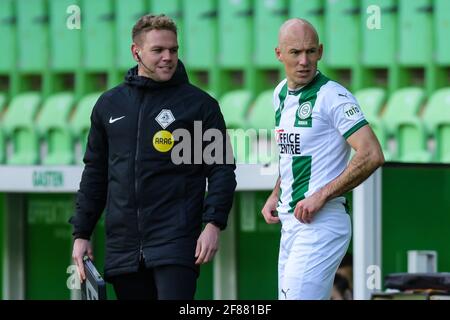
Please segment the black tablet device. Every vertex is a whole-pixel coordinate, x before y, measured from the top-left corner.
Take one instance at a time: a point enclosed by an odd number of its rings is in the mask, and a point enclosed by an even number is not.
[[[81,285],[81,296],[82,300],[106,300],[106,284],[102,277],[95,267],[92,261],[86,256],[84,258],[84,268],[86,277],[85,281]]]

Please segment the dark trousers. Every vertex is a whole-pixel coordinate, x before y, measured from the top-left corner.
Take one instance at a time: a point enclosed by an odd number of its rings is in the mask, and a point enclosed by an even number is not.
[[[167,265],[150,268],[146,268],[142,262],[138,272],[116,276],[111,279],[116,295],[119,300],[193,300],[195,293],[198,274],[195,270],[185,266],[177,265]]]

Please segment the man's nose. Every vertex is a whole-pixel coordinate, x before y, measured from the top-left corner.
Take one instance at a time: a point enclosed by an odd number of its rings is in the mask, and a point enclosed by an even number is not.
[[[162,54],[163,56],[162,58],[165,60],[170,60],[172,56],[170,50],[164,50]]]
[[[309,64],[309,60],[307,54],[305,53],[303,53],[299,55],[299,64],[303,66],[307,66]]]

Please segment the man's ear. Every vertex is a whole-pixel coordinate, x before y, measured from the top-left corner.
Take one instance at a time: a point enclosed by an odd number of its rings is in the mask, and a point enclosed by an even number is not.
[[[281,51],[279,47],[276,47],[275,49],[275,53],[276,57],[279,61],[283,61],[281,59]]]
[[[135,43],[132,43],[131,47],[131,51],[133,58],[136,62],[139,62],[139,57],[137,56],[138,52],[140,52],[139,46]]]

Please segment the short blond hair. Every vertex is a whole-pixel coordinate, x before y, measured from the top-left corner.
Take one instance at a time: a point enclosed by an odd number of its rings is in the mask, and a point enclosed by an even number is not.
[[[140,18],[133,27],[132,32],[132,38],[133,42],[138,42],[141,35],[146,32],[153,30],[168,30],[174,32],[177,36],[177,27],[175,23],[172,19],[167,16],[163,14],[157,15],[152,15],[148,14],[150,15],[145,15]]]

